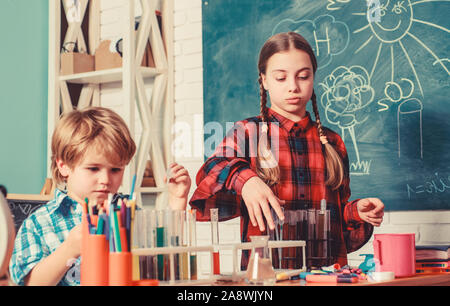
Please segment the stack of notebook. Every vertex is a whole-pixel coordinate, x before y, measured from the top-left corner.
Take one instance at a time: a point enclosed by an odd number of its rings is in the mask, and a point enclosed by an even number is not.
[[[416,273],[431,273],[450,272],[450,245],[423,245],[421,246],[416,246]]]

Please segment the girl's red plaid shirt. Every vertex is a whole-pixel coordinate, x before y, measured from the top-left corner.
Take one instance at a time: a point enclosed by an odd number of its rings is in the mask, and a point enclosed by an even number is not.
[[[349,201],[351,193],[350,188],[349,161],[345,145],[340,136],[329,129],[324,128],[328,141],[336,150],[344,161],[345,174],[343,184],[335,191],[325,185],[326,173],[323,147],[320,141],[316,123],[312,121],[309,112],[300,122],[294,122],[269,109],[271,147],[280,167],[280,182],[271,188],[279,199],[285,200],[284,209],[320,209],[321,200],[326,199],[331,221],[331,261],[342,265],[347,265],[347,254],[360,248],[369,240],[373,232],[373,226],[360,219],[356,205],[358,200]],[[199,171],[196,178],[197,187],[190,201],[190,206],[197,209],[197,221],[209,221],[209,209],[218,207],[221,222],[240,216],[241,242],[248,242],[251,235],[262,235],[267,234],[251,224],[246,207],[241,195],[242,188],[246,181],[256,175],[257,139],[261,124],[261,117],[259,116],[237,122]],[[245,269],[248,262],[248,252],[243,252],[241,268]]]

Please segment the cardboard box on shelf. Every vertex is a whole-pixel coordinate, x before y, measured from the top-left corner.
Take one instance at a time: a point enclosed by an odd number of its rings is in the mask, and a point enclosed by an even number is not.
[[[106,40],[101,42],[95,53],[95,70],[100,70],[117,68],[122,67],[122,58],[119,53],[115,52],[110,51],[111,40]]]
[[[110,50],[111,40],[106,40],[101,42],[95,53],[95,70],[100,70],[118,68],[122,67],[123,62],[121,55],[117,52],[111,52]],[[149,42],[142,60],[141,66],[146,67],[155,67],[155,63],[151,54],[151,48]]]
[[[156,184],[155,179],[153,175],[152,165],[150,160],[147,160],[146,165],[144,172],[144,175],[141,187],[156,187]]]
[[[142,183],[141,187],[156,187],[156,183],[154,178],[152,177],[144,177]]]
[[[153,57],[152,50],[150,43],[148,43],[147,46],[145,53],[144,58],[146,58],[147,63],[146,64],[147,67],[150,67],[155,68],[156,66],[155,62]]]
[[[86,53],[70,52],[65,52],[61,54],[61,75],[68,75],[93,71],[95,70],[95,63],[94,56]]]

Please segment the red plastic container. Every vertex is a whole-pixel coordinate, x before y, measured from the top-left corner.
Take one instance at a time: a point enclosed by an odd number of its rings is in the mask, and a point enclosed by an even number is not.
[[[406,277],[415,275],[415,264],[416,260],[415,253],[415,234],[411,233],[405,234],[375,234],[373,243],[374,249],[374,257],[376,265],[376,271],[379,272],[390,271],[394,272],[395,277]]]

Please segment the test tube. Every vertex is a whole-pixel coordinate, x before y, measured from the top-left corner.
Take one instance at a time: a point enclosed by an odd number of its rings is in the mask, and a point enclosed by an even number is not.
[[[331,256],[331,219],[331,211],[329,210],[326,211],[327,230],[327,253],[327,263],[326,265],[328,266],[332,264],[333,264],[333,259]]]
[[[218,247],[219,243],[218,221],[219,220],[218,213],[218,208],[211,208],[210,210],[211,230],[212,240],[212,244],[214,249],[213,256],[213,273],[217,275],[220,274],[220,255]]]
[[[309,268],[313,266],[315,262],[315,239],[316,219],[315,210],[310,208],[307,212],[308,231],[307,234],[307,264],[308,268]]]
[[[152,248],[156,247],[157,241],[157,234],[156,227],[157,223],[156,218],[156,211],[152,209],[153,210],[147,210],[147,221],[148,219],[147,226],[147,247]],[[147,256],[148,276],[149,279],[157,279],[158,277],[157,260],[157,256],[152,255]]]
[[[305,233],[307,232],[306,214],[306,211],[304,210],[297,210],[296,213],[296,240],[301,240],[306,241],[306,237]],[[302,247],[297,247],[296,250],[296,257],[297,259],[296,264],[297,268],[302,268],[303,264],[303,256]]]
[[[316,247],[317,247],[315,256],[316,258],[316,266],[325,266],[326,257],[327,253],[326,246],[326,226],[325,222],[326,218],[325,211],[321,210],[316,210],[316,235],[315,239]]]
[[[174,223],[175,222],[177,223],[176,228],[176,239],[178,246],[187,246],[187,235],[186,226],[187,228],[186,219],[186,210],[176,210],[175,213]],[[178,268],[176,268],[178,274],[176,279],[184,280],[188,280],[188,252],[184,252],[179,254],[175,257],[178,262]]]
[[[276,230],[278,230],[278,238],[281,242],[283,239],[283,229],[284,221],[280,219],[279,219],[278,215],[275,214],[276,220],[277,218],[277,223],[279,226],[280,227],[276,226]],[[278,264],[281,269],[282,267],[282,248],[278,248],[278,259],[279,263]],[[282,206],[281,209],[284,215],[284,209]]]
[[[317,264],[323,266],[328,266],[329,250],[328,241],[329,231],[330,223],[329,225],[330,215],[330,211],[326,209],[327,204],[325,199],[321,199],[321,208],[316,213],[317,226],[316,230],[317,250]]]
[[[144,209],[143,212],[144,229],[141,233],[144,237],[144,243],[146,248],[151,248],[156,247],[156,210]],[[146,256],[141,256],[144,263],[143,279],[157,279],[157,260],[156,256],[152,255],[148,255]]]
[[[167,231],[167,211],[163,210],[157,210],[156,213],[156,247],[163,247],[167,246],[167,237],[166,239]],[[167,255],[159,254],[161,255],[157,255],[158,269],[157,268],[158,274],[158,280],[168,280],[169,275],[168,270],[168,260]]]
[[[151,211],[147,209],[139,209],[141,210],[136,210],[135,214],[132,239],[132,248],[150,248],[155,246],[155,221],[152,221],[151,216]],[[138,275],[139,279],[153,279],[157,278],[156,265],[155,260],[156,260],[155,256],[144,256],[138,256]]]
[[[170,223],[170,230],[169,234],[170,240],[170,246],[175,247],[180,246],[182,242],[182,237],[183,233],[182,228],[184,223],[183,220],[183,215],[184,211],[180,210],[170,210],[168,212],[170,220],[169,225]],[[182,272],[180,271],[181,267],[181,258],[180,254],[173,254],[174,265],[173,263],[174,271],[174,276],[175,280],[179,280]]]
[[[272,207],[271,209],[272,217],[274,222],[275,228],[271,230],[268,226],[267,221],[266,223],[266,227],[268,230],[269,236],[269,240],[271,240],[275,241],[279,239],[278,234],[278,227],[277,229],[278,224],[278,220],[275,212]],[[279,267],[279,262],[278,257],[279,259],[278,253],[278,249],[272,247],[271,252],[272,264],[274,269],[278,269]]]
[[[287,220],[288,224],[288,239],[291,240],[297,240],[297,212],[292,210],[291,209],[289,219]],[[298,269],[297,262],[297,248],[295,247],[290,247],[286,249],[288,250],[287,260],[288,268],[289,269]]]
[[[189,238],[188,240],[189,246],[195,247],[197,245],[196,236],[196,209],[192,209],[187,212],[188,225]],[[197,280],[197,259],[196,252],[190,252],[189,257],[189,272],[190,280]]]
[[[144,219],[144,210],[138,210],[135,212],[135,216],[133,230],[132,248],[144,248],[145,246],[145,240],[142,233],[144,233],[145,228]],[[144,274],[145,268],[146,270],[145,263],[145,256],[140,256],[138,257],[139,265],[139,279],[144,279],[146,278]]]
[[[278,215],[277,215],[279,226],[280,224],[280,240],[284,240],[283,238],[283,234],[285,238],[286,236],[284,232],[285,230],[284,225],[286,221],[287,220],[283,220],[279,219]],[[284,216],[285,211],[284,207],[280,207],[283,214]]]
[[[139,210],[135,212],[135,221],[136,227],[135,225],[136,230],[133,236],[136,237],[137,243],[137,247],[142,248],[146,248],[147,233],[147,229],[146,210],[142,209],[144,210]],[[139,256],[139,273],[140,279],[147,279],[147,265],[146,256]]]
[[[284,237],[284,240],[288,240],[290,239],[289,234],[289,223],[291,219],[291,210],[285,210],[284,212],[285,218],[283,226],[282,224],[282,229],[280,228],[281,237]],[[286,270],[289,266],[289,262],[291,259],[289,255],[290,248],[282,248],[282,268]]]
[[[181,227],[180,245],[186,247],[188,246],[188,230],[187,215],[187,211],[183,210],[181,213],[180,219]],[[189,256],[188,252],[184,252],[180,254],[180,279],[184,280],[188,280],[189,278]]]

